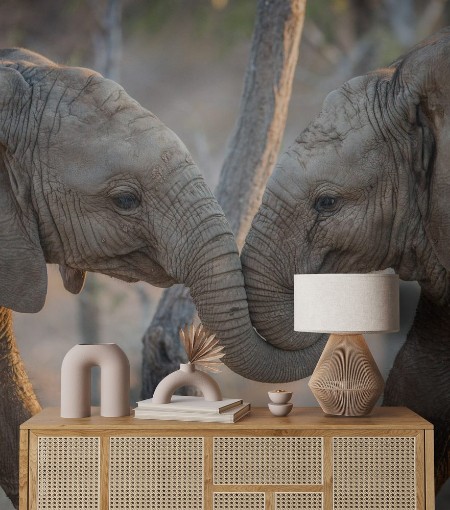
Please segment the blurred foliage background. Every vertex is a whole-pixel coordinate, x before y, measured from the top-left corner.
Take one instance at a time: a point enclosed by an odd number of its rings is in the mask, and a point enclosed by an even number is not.
[[[181,137],[198,163],[211,187],[215,186],[224,156],[227,141],[236,119],[256,9],[256,0],[122,0],[121,5],[121,39],[116,47],[121,83],[130,95],[156,114]],[[450,23],[450,3],[446,0],[309,0],[284,142],[286,148],[319,111],[325,95],[351,77],[388,64],[420,40]],[[38,315],[15,314],[16,335],[29,374],[42,405],[59,405],[59,372],[62,359],[70,346],[83,341],[116,342],[124,348],[132,364],[133,400],[139,399],[140,388],[141,339],[152,318],[161,291],[144,284],[131,285],[98,275],[84,294],[72,296],[64,290],[56,267],[49,269],[49,289],[46,306]],[[61,64],[98,68],[97,40],[104,30],[99,15],[108,0],[3,0],[0,4],[0,43],[2,47],[20,46],[39,52]],[[377,362],[386,377],[413,318],[419,290],[413,282],[403,285],[401,333],[370,344]],[[225,393],[243,396],[256,405],[264,405],[266,386],[243,380],[225,369],[220,381]],[[316,405],[304,381],[292,384],[296,405]],[[437,510],[450,509],[450,486],[448,482],[438,500]],[[13,508],[0,496],[0,510]]]
[[[450,6],[446,0],[314,0],[307,3],[307,19],[303,42],[331,64],[340,56],[355,49],[363,43],[369,46],[373,45],[370,65],[383,63],[397,56],[403,50],[447,23],[450,15]],[[224,53],[237,43],[248,40],[251,35],[256,7],[256,0],[122,0],[123,20],[122,24],[125,41],[130,37],[137,37],[147,41],[163,33],[175,32],[178,40],[180,32],[189,31],[189,39],[194,42],[207,42],[215,47],[218,56]],[[0,7],[1,43],[5,46],[32,46],[38,51],[49,51],[69,65],[89,65],[92,33],[98,28],[92,15],[93,4],[101,5],[104,0],[4,0]],[[320,64],[321,58],[315,61]]]

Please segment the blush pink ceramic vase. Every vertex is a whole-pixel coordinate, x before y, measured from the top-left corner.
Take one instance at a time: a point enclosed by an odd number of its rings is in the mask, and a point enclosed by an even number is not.
[[[91,416],[91,368],[99,365],[101,373],[101,416],[110,417],[128,416],[130,412],[129,398],[130,384],[130,367],[128,358],[120,347],[112,342],[103,344],[79,344],[75,346],[66,354],[61,367],[61,418],[79,418]]]
[[[177,389],[186,385],[195,387],[200,390],[205,399],[209,401],[218,401],[222,400],[222,396],[220,388],[215,380],[211,376],[200,370],[196,370],[195,364],[188,363],[186,364],[180,364],[180,369],[166,376],[158,385],[155,390],[152,400],[153,403],[160,404],[170,403],[172,396]]]

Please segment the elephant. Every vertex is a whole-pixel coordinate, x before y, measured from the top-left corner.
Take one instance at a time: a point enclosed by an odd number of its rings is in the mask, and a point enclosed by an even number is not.
[[[251,320],[258,333],[269,343],[292,354],[292,359],[303,353],[295,376],[306,377],[312,373],[326,339],[325,335],[293,332],[294,273],[364,273],[392,268],[402,280],[416,280],[421,286],[421,295],[413,325],[388,377],[384,399],[384,405],[406,405],[435,424],[436,489],[440,487],[449,475],[450,432],[450,214],[448,204],[450,187],[450,28],[446,28],[422,42],[387,67],[352,79],[328,94],[318,115],[281,156],[267,184],[260,207],[254,218],[241,255]],[[286,381],[292,377],[291,363],[277,369]]]
[[[65,288],[72,293],[81,292],[86,271],[98,272],[129,282],[143,281],[159,287],[180,283],[188,287],[203,326],[215,334],[225,349],[225,363],[238,373],[259,380],[277,376],[267,361],[273,359],[276,367],[292,356],[266,342],[255,331],[250,321],[241,263],[234,236],[221,208],[182,141],[154,115],[129,96],[121,86],[92,70],[61,65],[29,50],[14,48],[0,50],[0,377],[2,388],[0,400],[0,484],[17,505],[17,466],[18,424],[40,409],[37,401],[28,406],[33,394],[15,347],[11,326],[11,311],[37,313],[44,305],[47,286],[46,264],[58,264]]]

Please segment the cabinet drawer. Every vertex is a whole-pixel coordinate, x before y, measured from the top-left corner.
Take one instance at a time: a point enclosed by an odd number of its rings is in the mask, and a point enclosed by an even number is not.
[[[322,461],[323,441],[322,437],[214,437],[213,468],[214,484],[250,485],[267,484],[292,484],[296,485],[305,484],[309,485],[322,484]]]
[[[243,493],[231,492],[215,492],[213,495],[213,510],[265,510],[266,506],[265,499],[265,494],[262,492],[247,492]]]
[[[266,495],[262,492],[215,492],[213,495],[213,510],[266,510]],[[294,492],[276,492],[274,495],[274,510],[323,510],[323,497],[322,493],[312,492],[308,493]]]
[[[323,494],[318,492],[303,493],[283,492],[281,493],[275,493],[275,505],[274,510],[289,510],[293,509],[310,510],[323,510]]]

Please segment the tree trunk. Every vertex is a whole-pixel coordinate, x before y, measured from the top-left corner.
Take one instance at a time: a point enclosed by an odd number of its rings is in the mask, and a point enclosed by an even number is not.
[[[96,23],[96,29],[93,34],[92,41],[94,56],[93,68],[99,72],[104,76],[115,81],[119,81],[122,52],[122,0],[90,0],[91,9]]]
[[[19,473],[19,425],[41,410],[40,406],[34,393],[16,345],[12,327],[12,311],[0,306],[0,383],[1,387],[0,410],[0,484],[7,495],[11,500],[14,506],[18,509],[19,497],[19,483],[18,479]]]
[[[411,48],[417,41],[417,27],[417,18],[415,10],[414,0],[384,0],[385,8],[387,12],[387,18],[397,39],[404,49]]]
[[[164,292],[159,303],[150,327],[145,334],[143,350],[142,381],[142,394],[145,398],[152,395],[157,385],[165,376],[179,368],[180,363],[186,363],[186,354],[178,338],[179,325],[190,323],[195,314],[195,307],[189,294],[189,289],[181,285],[172,286],[172,292]],[[177,394],[195,394],[195,388],[184,388]]]
[[[266,183],[275,163],[281,144],[298,56],[299,43],[304,19],[306,0],[259,0],[256,19],[240,108],[240,112],[222,169],[216,195],[236,237],[238,248],[242,247],[253,217],[259,208]],[[194,320],[195,308],[187,291],[176,286],[166,290],[160,301],[154,318],[143,338],[143,399],[151,396],[158,382],[178,365],[180,350],[178,332],[183,325]],[[163,365],[158,352],[162,344],[167,355]],[[174,358],[170,353],[176,353]]]

